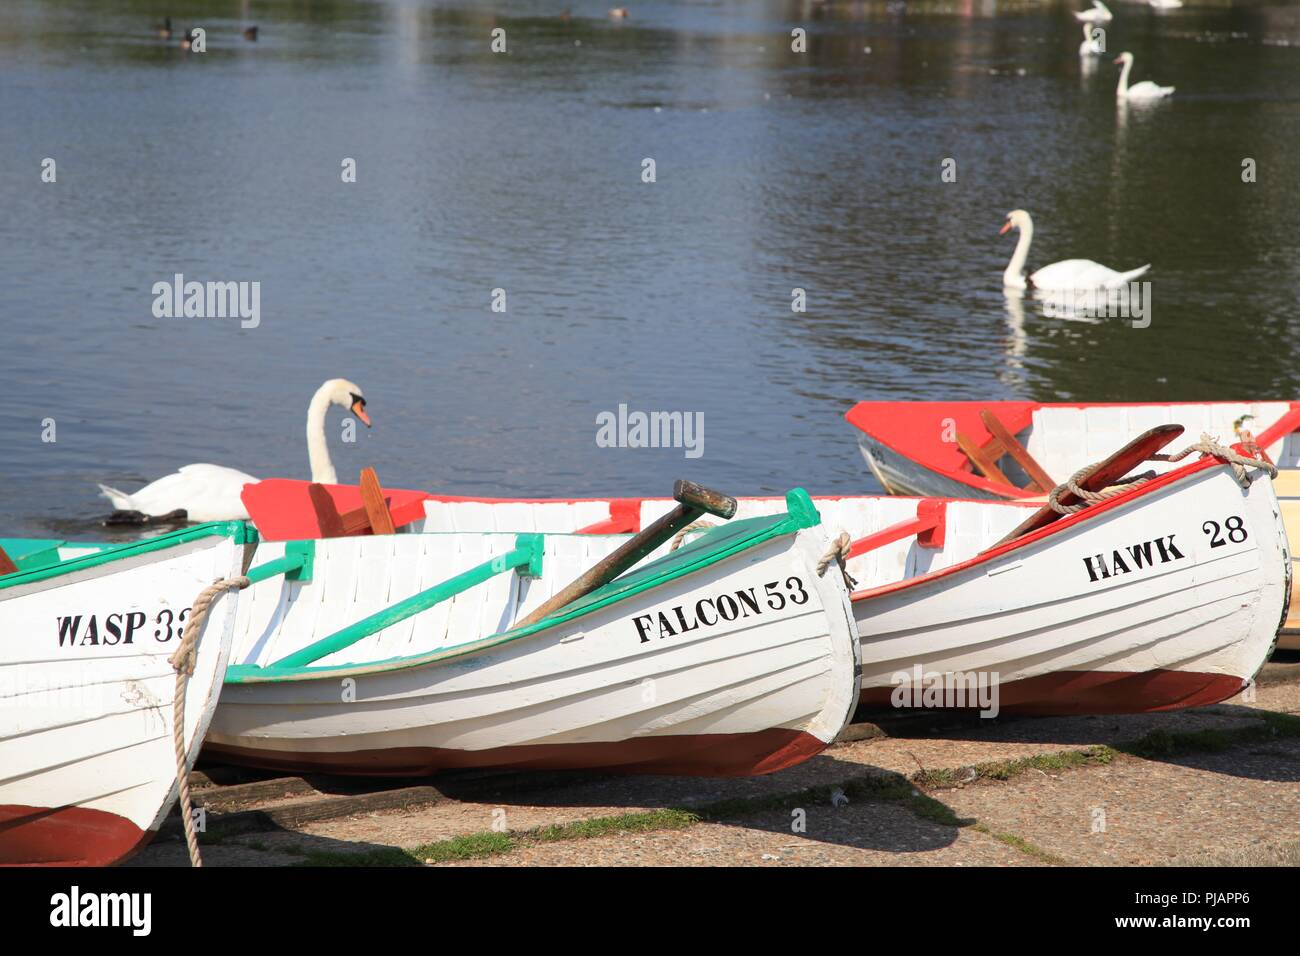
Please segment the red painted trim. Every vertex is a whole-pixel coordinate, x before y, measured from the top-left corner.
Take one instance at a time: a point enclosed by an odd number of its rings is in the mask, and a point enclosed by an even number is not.
[[[1237,676],[1161,669],[1142,672],[1064,671],[1008,682],[998,686],[999,713],[1045,716],[1098,714],[1153,713],[1215,704],[1236,696],[1249,678]],[[860,697],[860,706],[871,709],[893,709],[892,698],[895,687],[865,688]]]
[[[1287,435],[1300,429],[1300,402],[1292,402],[1290,411],[1285,414],[1254,439],[1262,451]]]
[[[946,501],[938,499],[924,499],[918,503],[918,512],[916,517],[898,522],[883,529],[853,541],[848,555],[849,559],[908,537],[916,536],[918,545],[925,547],[942,548],[944,540]]]
[[[629,773],[734,777],[766,774],[794,766],[821,752],[828,745],[809,733],[789,729],[776,728],[745,734],[708,734],[638,738],[610,742],[512,746],[473,751],[426,747],[391,748],[344,752],[309,752],[275,751],[205,743],[203,756],[261,768],[297,772],[323,772],[353,775],[394,776],[420,776],[447,769],[486,768],[537,770],[579,769]]]
[[[1169,485],[1212,467],[1228,467],[1216,458],[1202,458],[1170,471],[1128,491],[1030,532],[1020,537],[981,552],[966,561],[920,576],[853,592],[850,596],[854,604],[891,593],[913,588],[968,570],[1053,535],[1062,533],[1073,527]]]
[[[133,854],[153,837],[151,832],[144,831],[125,818],[102,811],[77,807],[45,808],[20,805],[0,805],[0,865],[51,866],[104,866],[119,862]]]
[[[641,520],[641,499],[611,499],[609,503],[610,518],[578,529],[573,533],[582,534],[607,534],[636,533],[640,530]]]

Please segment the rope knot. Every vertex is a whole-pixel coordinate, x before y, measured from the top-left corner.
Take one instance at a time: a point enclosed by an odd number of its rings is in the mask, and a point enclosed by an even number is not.
[[[851,590],[856,587],[857,581],[847,572],[846,565],[852,546],[852,538],[848,533],[842,531],[832,542],[829,549],[818,561],[816,565],[816,571],[819,577],[823,575],[833,561],[838,564],[846,585]]]

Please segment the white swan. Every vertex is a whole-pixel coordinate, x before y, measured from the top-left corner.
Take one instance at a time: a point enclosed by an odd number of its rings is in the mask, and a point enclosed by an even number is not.
[[[1120,77],[1117,88],[1117,99],[1130,101],[1160,99],[1171,95],[1176,89],[1172,86],[1164,87],[1146,79],[1129,87],[1128,78],[1133,62],[1133,55],[1127,51],[1117,55],[1115,62],[1122,66]]]
[[[1183,0],[1148,0],[1148,5],[1155,9],[1174,9],[1183,7]]]
[[[129,494],[101,484],[100,491],[119,513],[108,519],[112,523],[147,523],[152,517],[199,522],[225,520],[246,520],[250,517],[239,496],[245,484],[258,482],[257,478],[231,468],[209,464],[189,464]],[[307,421],[307,439],[312,481],[325,484],[337,484],[337,475],[330,458],[325,433],[325,417],[330,404],[346,407],[369,427],[371,423],[365,409],[366,402],[360,387],[344,379],[333,379],[322,384],[311,399]]]
[[[1094,38],[1092,32],[1093,28],[1091,24],[1083,22],[1082,27],[1084,39],[1079,48],[1079,56],[1099,56],[1105,53],[1104,44],[1100,37]]]
[[[1101,0],[1093,0],[1093,5],[1092,9],[1079,12],[1074,12],[1074,16],[1078,21],[1088,23],[1104,23],[1109,22],[1113,19],[1113,15]]]
[[[1149,270],[1150,264],[1125,272],[1118,272],[1091,260],[1081,259],[1064,260],[1050,264],[1025,277],[1023,272],[1033,234],[1033,224],[1030,216],[1025,210],[1015,210],[1007,214],[1006,221],[999,234],[1004,234],[1014,228],[1019,230],[1020,234],[1014,253],[1003,275],[1004,288],[1021,290],[1029,288],[1050,292],[1080,292],[1121,287],[1130,280],[1137,278]]]

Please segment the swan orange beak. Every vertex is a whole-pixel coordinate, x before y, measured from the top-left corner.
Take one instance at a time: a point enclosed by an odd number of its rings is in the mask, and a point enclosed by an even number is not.
[[[999,231],[999,235],[1003,235],[1007,232],[1012,228],[1012,223],[1008,220]]]
[[[364,409],[364,404],[359,401],[352,404],[351,410],[367,427],[371,427],[371,421]]]

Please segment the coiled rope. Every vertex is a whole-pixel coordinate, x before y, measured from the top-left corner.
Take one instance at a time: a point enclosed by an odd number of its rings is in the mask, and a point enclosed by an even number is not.
[[[1100,461],[1081,469],[1049,493],[1047,503],[1057,514],[1070,515],[1083,510],[1093,504],[1118,496],[1156,477],[1156,472],[1150,471],[1121,480],[1100,491],[1094,491],[1081,487],[1079,483],[1094,473],[1101,465]],[[1272,478],[1277,476],[1277,467],[1262,459],[1243,456],[1220,444],[1210,435],[1203,433],[1199,441],[1174,454],[1157,453],[1150,456],[1151,460],[1177,462],[1195,452],[1218,458],[1231,465],[1234,476],[1243,488],[1251,484],[1245,468],[1257,468],[1265,471]],[[1068,491],[1081,499],[1077,505],[1062,505],[1058,498]]]
[[[218,581],[204,588],[193,602],[180,644],[168,660],[177,676],[173,710],[174,743],[181,814],[185,837],[191,863],[195,867],[202,867],[202,862],[195,831],[189,785],[188,762],[185,744],[185,712],[186,690],[189,677],[193,675],[197,659],[197,646],[211,606],[217,597],[229,590],[241,590],[252,584],[247,576],[237,576]]]
[[[817,562],[816,569],[818,576],[822,576],[833,561],[838,564],[846,585],[851,590],[856,587],[857,581],[847,572],[846,563],[852,547],[852,538],[848,533],[842,531],[832,542],[830,548]]]

